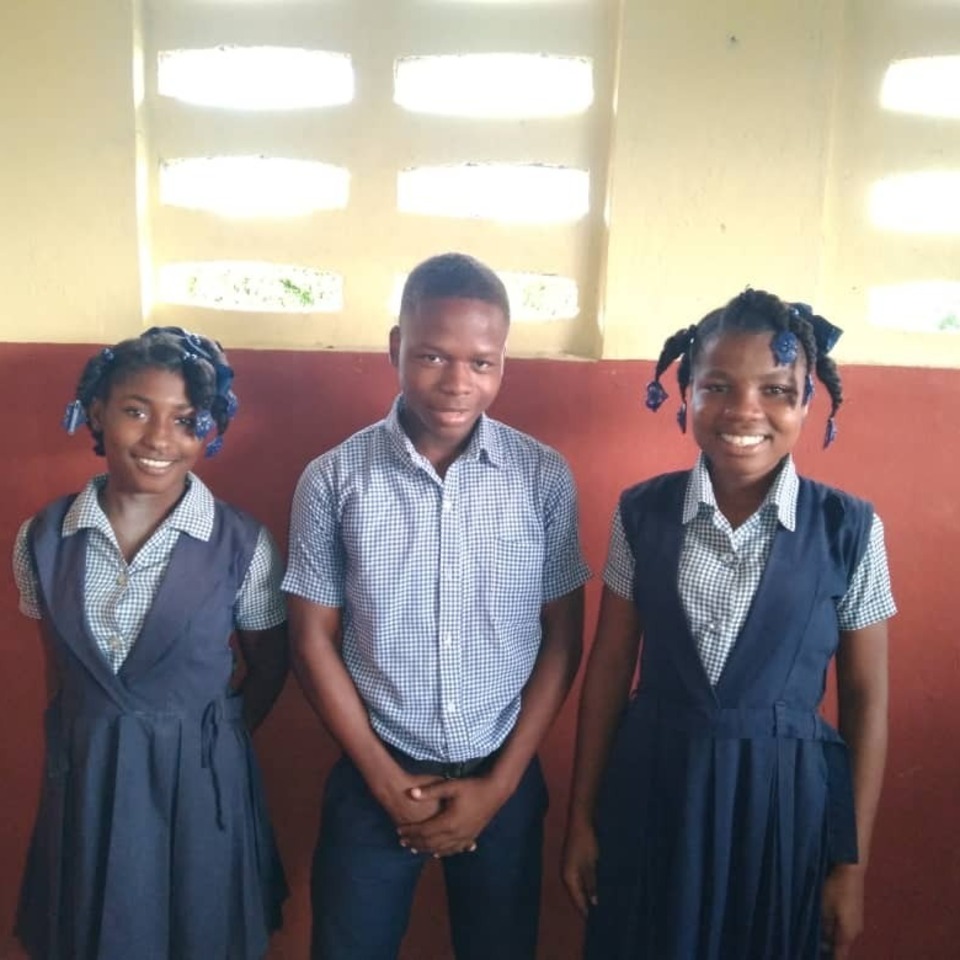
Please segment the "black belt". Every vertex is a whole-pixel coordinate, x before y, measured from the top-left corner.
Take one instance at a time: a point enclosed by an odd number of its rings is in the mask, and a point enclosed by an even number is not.
[[[486,772],[496,759],[497,752],[486,756],[458,762],[447,762],[424,759],[419,759],[412,757],[393,746],[385,743],[384,745],[390,754],[405,771],[413,775],[430,775],[448,779],[458,779]]]

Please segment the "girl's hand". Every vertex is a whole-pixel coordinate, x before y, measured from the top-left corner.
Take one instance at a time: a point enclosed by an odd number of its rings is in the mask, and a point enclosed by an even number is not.
[[[864,911],[864,868],[856,864],[839,864],[831,871],[825,882],[822,897],[822,939],[825,946],[832,948],[831,957],[835,960],[848,960],[852,944],[862,931]]]
[[[572,818],[568,828],[565,840],[562,861],[562,877],[568,893],[581,914],[586,916],[590,906],[595,906],[598,902],[596,890],[596,865],[598,858],[598,845],[593,827],[586,821]]]

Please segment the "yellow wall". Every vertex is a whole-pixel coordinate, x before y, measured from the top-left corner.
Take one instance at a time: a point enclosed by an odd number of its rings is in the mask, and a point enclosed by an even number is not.
[[[920,277],[951,278],[960,259],[958,238],[906,238],[874,231],[866,221],[866,192],[875,178],[932,161],[957,168],[959,122],[927,121],[884,113],[878,106],[879,83],[891,58],[960,51],[960,10],[933,0],[713,0],[622,0],[618,33],[615,0],[609,0],[611,38],[617,37],[614,113],[609,127],[602,115],[595,128],[610,138],[606,180],[606,231],[594,231],[588,253],[570,266],[586,270],[585,289],[599,288],[600,315],[543,342],[557,351],[622,358],[655,356],[664,337],[749,284],[811,303],[848,331],[836,353],[839,361],[960,365],[960,336],[946,334],[906,335],[866,326],[866,295],[871,285]],[[138,248],[135,113],[132,85],[135,7],[131,0],[37,0],[0,4],[0,120],[5,148],[0,174],[5,228],[0,235],[0,277],[4,289],[0,339],[12,341],[110,341],[137,331],[143,323]],[[192,323],[232,345],[374,347],[389,322],[377,304],[360,299],[357,317],[268,317],[244,330],[244,315],[166,309],[148,318]],[[332,251],[347,249],[358,286],[368,273],[403,270],[441,244],[428,221],[403,226],[409,262],[380,263],[373,239],[390,226],[378,222],[387,183],[376,180],[361,220],[321,241]],[[465,224],[460,245],[488,258],[497,247],[498,231]],[[514,350],[533,354],[544,347],[535,330],[514,333]],[[217,3],[206,16],[249,13],[258,5]],[[208,256],[231,228],[209,230],[201,245]],[[372,163],[374,127],[359,143],[362,163]],[[283,232],[271,226],[278,251],[284,248]]]
[[[77,341],[112,342],[141,328],[134,171],[135,167],[131,52],[132,14],[127,0],[36,0],[0,3],[0,196],[2,203],[0,238],[0,339],[15,341]]]

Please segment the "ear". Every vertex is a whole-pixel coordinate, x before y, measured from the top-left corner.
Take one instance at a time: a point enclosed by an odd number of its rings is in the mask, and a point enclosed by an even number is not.
[[[88,411],[88,422],[91,430],[102,433],[103,429],[103,415],[104,405],[103,400],[99,398],[95,398],[90,404]]]
[[[389,356],[391,364],[397,369],[399,366],[399,356],[401,341],[401,331],[399,325],[395,325],[390,331],[389,336]]]

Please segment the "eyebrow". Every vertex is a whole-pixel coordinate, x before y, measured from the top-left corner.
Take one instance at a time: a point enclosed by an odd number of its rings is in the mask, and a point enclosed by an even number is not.
[[[154,404],[154,400],[148,397],[134,393],[123,395],[117,398],[122,401],[136,401],[149,406]],[[194,405],[189,400],[175,405],[176,409],[181,410],[191,409]]]

